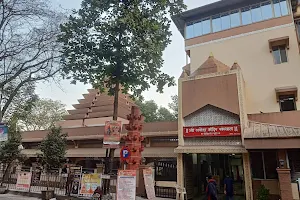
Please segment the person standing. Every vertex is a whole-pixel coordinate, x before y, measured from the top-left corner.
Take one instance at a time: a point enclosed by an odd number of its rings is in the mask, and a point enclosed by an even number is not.
[[[207,186],[206,191],[207,200],[218,200],[217,189],[217,185],[216,181],[212,178],[212,175],[208,175],[207,178],[208,178],[208,182]]]
[[[234,190],[234,182],[232,178],[227,174],[225,179],[224,180],[224,193],[226,196],[226,200],[233,200]]]

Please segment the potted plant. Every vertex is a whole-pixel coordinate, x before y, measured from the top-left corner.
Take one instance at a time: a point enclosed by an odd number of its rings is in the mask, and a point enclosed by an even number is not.
[[[3,194],[7,189],[7,187],[2,185],[8,177],[10,169],[14,163],[18,162],[22,162],[26,159],[25,155],[21,153],[22,148],[22,140],[21,135],[19,130],[17,129],[15,124],[10,124],[8,130],[8,140],[6,141],[0,142],[0,162],[3,166],[2,171],[2,177],[0,185],[0,193]]]
[[[50,190],[49,187],[49,181],[50,171],[54,169],[60,168],[65,159],[66,149],[67,148],[66,141],[67,134],[63,134],[62,131],[61,127],[51,127],[50,131],[46,137],[41,143],[39,149],[41,150],[40,159],[46,173],[47,181],[47,189],[46,191],[42,191],[42,199],[47,200],[51,199],[55,197],[54,192],[54,190]]]
[[[257,196],[257,200],[269,200],[270,192],[269,194],[269,189],[268,189],[263,185],[261,185],[258,191]]]

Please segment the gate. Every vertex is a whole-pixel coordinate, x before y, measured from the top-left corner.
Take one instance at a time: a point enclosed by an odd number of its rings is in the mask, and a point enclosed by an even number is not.
[[[155,161],[155,182],[176,182],[177,180],[177,160],[175,159],[163,159],[161,160]],[[176,199],[176,188],[172,187],[166,187],[158,186],[156,183],[155,185],[155,192],[157,197],[168,198]]]

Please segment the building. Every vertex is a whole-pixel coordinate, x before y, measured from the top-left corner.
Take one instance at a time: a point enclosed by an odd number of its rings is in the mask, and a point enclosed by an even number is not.
[[[106,154],[106,150],[103,146],[104,126],[106,121],[112,120],[113,110],[113,97],[109,96],[106,94],[100,94],[99,90],[90,89],[87,94],[83,94],[83,99],[78,100],[78,104],[73,105],[74,109],[72,110],[68,110],[69,115],[65,116],[63,121],[57,122],[57,124],[63,128],[63,132],[68,134],[67,141],[68,149],[66,155],[70,162],[74,164],[81,165],[85,170],[90,171],[102,165]],[[176,154],[173,152],[177,145],[177,122],[155,122],[153,123],[145,123],[143,126],[143,130],[142,134],[145,138],[144,145],[145,147],[142,155],[146,164],[153,163],[155,160],[166,159],[176,160]],[[38,150],[38,146],[48,132],[47,130],[42,130],[40,131],[30,131],[22,133],[22,141],[24,148],[23,152],[31,159],[27,163],[29,166],[36,161]],[[127,134],[124,125],[128,123],[126,115],[130,113],[131,107],[136,104],[126,95],[120,93],[119,98],[119,116],[118,120],[123,122],[122,134]],[[119,168],[120,148],[115,151],[114,171]]]
[[[177,184],[181,187],[186,189],[188,199],[200,199],[205,190],[207,172],[213,174],[221,191],[223,191],[223,179],[227,173],[234,178],[235,184],[236,198],[250,200],[255,199],[261,185],[270,190],[270,198],[288,200],[299,199],[299,192],[296,180],[300,178],[300,116],[298,96],[300,65],[300,21],[297,21],[300,13],[299,0],[223,0],[184,12],[172,18],[178,29],[185,39],[185,49],[189,62],[183,68],[182,74],[179,79],[178,94],[179,98],[178,147],[174,150],[177,154]]]

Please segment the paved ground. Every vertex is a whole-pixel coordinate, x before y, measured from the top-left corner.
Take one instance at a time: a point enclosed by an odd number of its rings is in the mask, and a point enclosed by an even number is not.
[[[30,197],[21,196],[10,194],[0,194],[0,200],[38,200],[38,198],[34,198]],[[138,197],[137,196],[136,200],[145,200],[145,199]],[[156,198],[158,199],[154,199],[157,200],[168,200],[170,199]]]
[[[37,198],[27,197],[14,195],[12,194],[0,194],[0,200],[38,200]]]

